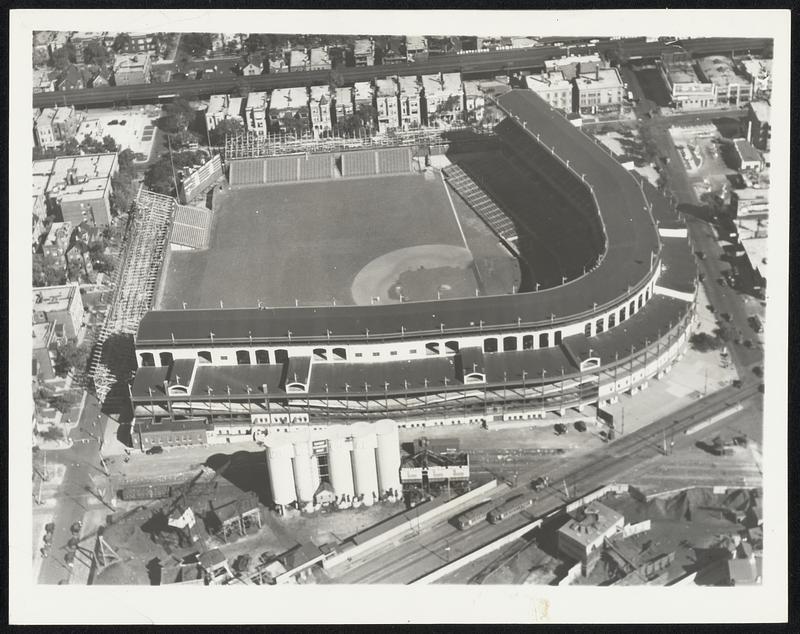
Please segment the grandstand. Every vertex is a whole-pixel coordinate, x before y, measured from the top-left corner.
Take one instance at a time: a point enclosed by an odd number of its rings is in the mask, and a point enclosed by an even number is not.
[[[442,169],[447,181],[464,200],[509,247],[518,254],[516,244],[518,237],[514,224],[505,214],[475,183],[458,165],[452,165]]]
[[[412,171],[412,158],[411,149],[407,147],[383,149],[376,151],[378,160],[378,172],[381,174],[392,174],[407,173]]]
[[[376,154],[374,150],[358,150],[344,153],[341,158],[341,168],[342,176],[347,177],[358,177],[374,175],[378,173]]]
[[[170,238],[170,244],[175,248],[203,249],[208,247],[212,215],[211,211],[205,208],[178,204],[175,209]]]
[[[128,380],[137,366],[131,350],[119,345],[120,340],[113,335],[135,335],[142,317],[153,307],[154,295],[164,260],[170,221],[177,203],[174,198],[148,191],[141,187],[135,200],[132,224],[128,234],[127,245],[120,264],[115,270],[112,283],[115,289],[108,313],[95,343],[90,369],[98,399],[103,402],[115,383]],[[119,376],[122,368],[125,375]]]

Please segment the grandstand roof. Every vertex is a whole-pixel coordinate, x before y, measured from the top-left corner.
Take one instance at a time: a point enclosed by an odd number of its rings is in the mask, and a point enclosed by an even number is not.
[[[533,142],[537,134],[542,145],[552,149],[591,184],[600,209],[608,244],[605,256],[594,270],[565,285],[530,293],[425,302],[411,302],[394,305],[178,310],[150,311],[141,322],[137,336],[138,344],[170,340],[170,332],[182,341],[208,341],[211,329],[218,341],[247,339],[249,332],[256,339],[288,339],[288,331],[294,339],[325,338],[328,330],[335,341],[392,338],[416,332],[456,332],[517,328],[517,323],[555,326],[572,320],[578,315],[591,313],[623,296],[640,288],[651,270],[651,254],[657,253],[660,244],[655,224],[645,205],[649,199],[660,196],[656,190],[641,190],[639,183],[617,162],[534,93],[524,90],[512,90],[497,98],[499,105],[513,116],[497,126],[498,133],[521,142]]]

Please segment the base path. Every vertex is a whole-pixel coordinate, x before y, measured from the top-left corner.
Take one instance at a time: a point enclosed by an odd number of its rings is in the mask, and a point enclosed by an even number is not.
[[[473,256],[467,248],[442,244],[433,244],[409,247],[390,252],[375,259],[364,267],[355,277],[351,287],[351,294],[356,305],[369,305],[374,297],[380,297],[381,303],[400,303],[388,295],[391,285],[395,283],[401,274],[407,271],[416,270],[422,267],[428,269],[443,267],[466,268],[472,264]]]

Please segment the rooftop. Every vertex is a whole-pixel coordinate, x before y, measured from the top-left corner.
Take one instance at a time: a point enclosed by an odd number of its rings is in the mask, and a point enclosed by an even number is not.
[[[344,103],[351,104],[353,97],[353,88],[347,87],[336,87],[335,98],[338,104]]]
[[[759,151],[748,141],[742,138],[733,139],[734,146],[739,157],[743,163],[758,162],[762,162],[762,157]]]
[[[395,78],[389,76],[389,78],[376,79],[376,89],[378,97],[387,97],[396,96],[398,91],[397,83]]]
[[[425,37],[421,36],[406,36],[406,51],[408,52],[423,51],[427,49],[427,41]]]
[[[597,89],[615,89],[622,86],[622,82],[617,68],[611,68],[607,69],[599,69],[596,71],[588,73],[580,73],[576,78],[576,84],[579,91],[586,88]]]
[[[221,94],[217,95],[212,95],[210,98],[207,110],[207,115],[220,115],[224,114],[227,108],[228,98],[228,94]]]
[[[330,100],[330,90],[328,86],[311,86],[310,91],[310,101],[315,102],[322,104],[328,103]]]
[[[268,102],[268,92],[252,92],[248,94],[246,105],[246,109],[266,109]]]
[[[751,101],[749,105],[758,121],[763,123],[770,121],[771,113],[771,107],[769,102],[761,100],[759,101]]]
[[[571,82],[567,80],[562,71],[552,71],[550,72],[526,76],[526,83],[528,88],[536,92],[543,90],[565,89],[567,90],[571,88]]]
[[[237,117],[241,115],[243,97],[231,97],[229,100],[227,110],[227,117]]]
[[[270,110],[281,110],[293,108],[299,108],[307,105],[307,93],[306,88],[301,87],[276,89],[271,92],[270,99]]]
[[[311,65],[316,66],[330,66],[331,62],[330,57],[327,50],[323,48],[312,48],[310,51],[310,61]]]
[[[416,76],[402,76],[398,78],[401,95],[418,95],[421,90],[420,82]]]
[[[109,179],[113,174],[117,165],[117,155],[113,153],[98,154],[77,156],[69,156],[33,161],[32,166],[32,171],[34,178],[34,193],[39,192],[51,193],[55,190],[62,191],[70,184],[86,183],[92,179]]]
[[[115,73],[126,72],[141,72],[145,66],[149,64],[149,55],[142,53],[135,53],[133,54],[119,54],[115,55],[113,67]]]
[[[368,55],[372,53],[374,49],[374,43],[369,39],[357,39],[354,43],[354,55]]]
[[[453,73],[442,73],[442,86],[444,91],[449,95],[461,94],[463,87],[460,73],[457,72]]]
[[[707,80],[715,84],[719,87],[725,88],[730,85],[740,84],[749,86],[751,82],[736,71],[730,58],[721,56],[713,56],[699,59],[697,63],[701,71]]]
[[[64,222],[54,222],[51,226],[44,244],[52,244],[56,242],[56,240],[66,240],[68,241],[72,234],[73,226],[71,221]]]
[[[307,65],[309,60],[307,54],[305,50],[291,50],[289,58],[289,65],[291,69]]]
[[[674,56],[662,56],[662,65],[669,79],[672,84],[693,83],[703,83],[698,76],[690,57]]]
[[[623,519],[622,515],[599,502],[594,501],[573,513],[572,518],[558,530],[559,534],[566,536],[586,546],[608,531]]]
[[[371,100],[373,92],[371,84],[368,82],[355,82],[354,86],[355,98],[357,100]]]

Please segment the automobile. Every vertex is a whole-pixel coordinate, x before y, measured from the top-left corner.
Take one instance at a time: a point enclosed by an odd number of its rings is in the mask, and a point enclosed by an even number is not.
[[[113,119],[106,124],[110,126],[113,125],[117,125],[119,120]]]
[[[556,423],[554,426],[554,430],[556,434],[557,435],[561,435],[567,433],[568,429],[565,425],[560,423]]]
[[[584,432],[587,430],[587,426],[585,422],[583,421],[576,421],[574,424],[575,429],[580,432]]]
[[[154,446],[147,449],[145,453],[148,455],[155,455],[163,453],[164,449],[160,446]]]

